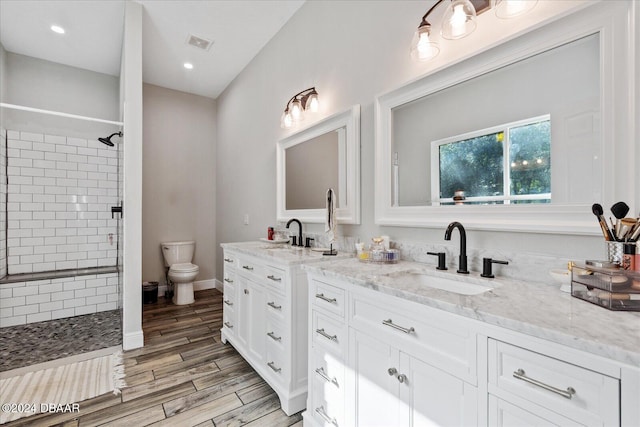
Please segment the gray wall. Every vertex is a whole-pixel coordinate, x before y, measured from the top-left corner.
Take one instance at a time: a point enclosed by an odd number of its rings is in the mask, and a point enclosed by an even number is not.
[[[419,241],[457,248],[458,243],[443,241],[444,229],[381,227],[374,224],[374,104],[376,96],[396,88],[436,67],[443,66],[496,42],[486,40],[482,46],[477,45],[477,37],[457,40],[453,51],[444,51],[434,63],[418,63],[411,60],[408,50],[412,35],[426,7],[423,1],[342,1],[338,2],[306,2],[284,27],[229,86],[218,99],[218,179],[217,242],[252,240],[265,235],[266,227],[275,223],[276,142],[290,133],[279,128],[279,120],[289,96],[307,87],[315,86],[319,93],[321,105],[319,116],[324,117],[357,104],[361,104],[361,178],[362,226],[339,225],[340,235],[357,237],[368,243],[373,235],[387,234],[394,240]],[[603,256],[604,246],[601,237],[474,231],[468,233],[468,246],[488,249],[498,248],[502,251],[537,253],[580,259]],[[321,224],[304,224],[304,231],[322,232]],[[222,254],[218,249],[217,262],[219,279],[222,272]],[[500,34],[506,36],[510,27],[519,24],[512,19]],[[249,214],[250,225],[243,225],[243,214]]]
[[[196,240],[196,249],[193,262],[201,268],[196,281],[215,279],[216,227],[216,165],[215,156],[216,134],[216,101],[211,99],[147,84],[143,89],[143,180],[142,213],[143,217],[142,234],[142,275],[144,281],[163,281],[165,271],[159,243],[166,241]]]

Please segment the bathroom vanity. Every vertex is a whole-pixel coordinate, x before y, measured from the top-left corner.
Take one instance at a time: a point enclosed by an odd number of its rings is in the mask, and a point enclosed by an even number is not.
[[[283,411],[289,415],[305,409],[307,395],[307,298],[308,290],[306,273],[302,269],[302,264],[328,260],[321,253],[310,249],[259,242],[224,243],[224,285],[222,341],[231,343],[237,350],[278,394]]]
[[[552,286],[502,279],[482,279],[472,273],[469,277],[450,272],[439,272],[422,264],[403,262],[393,265],[371,265],[352,259],[305,266],[309,274],[309,389],[305,425],[328,426],[523,425],[640,425],[640,314],[611,312],[571,297]],[[454,293],[439,285],[446,282],[460,284]]]

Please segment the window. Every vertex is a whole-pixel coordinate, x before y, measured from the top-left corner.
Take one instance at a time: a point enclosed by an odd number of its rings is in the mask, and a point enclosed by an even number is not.
[[[431,142],[432,172],[432,193],[435,197],[434,204],[502,204],[551,203],[550,126],[550,115],[539,117],[531,118],[440,140]]]

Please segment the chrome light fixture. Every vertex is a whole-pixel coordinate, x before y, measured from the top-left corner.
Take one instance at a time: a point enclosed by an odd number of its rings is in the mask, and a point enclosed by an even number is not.
[[[451,0],[442,18],[440,34],[443,39],[452,40],[464,38],[473,32],[477,26],[477,15],[491,8],[492,0]],[[422,18],[421,22],[413,37],[410,51],[413,59],[423,61],[431,59],[439,54],[440,48],[437,40],[432,37],[431,25],[426,18],[445,0],[438,0],[426,13]],[[500,18],[509,18],[521,15],[532,9],[538,0],[495,0],[496,15]]]
[[[293,96],[288,102],[281,118],[281,128],[289,128],[298,122],[304,120],[305,112],[317,112],[319,108],[318,94],[314,86],[302,91]]]

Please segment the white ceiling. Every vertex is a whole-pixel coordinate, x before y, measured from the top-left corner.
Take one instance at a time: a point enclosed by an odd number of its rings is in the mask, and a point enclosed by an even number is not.
[[[144,6],[143,31],[143,80],[147,83],[208,97],[216,98],[299,8],[305,0],[196,0],[138,0]],[[125,0],[0,0],[0,42],[7,51],[111,75],[119,75],[123,29]],[[187,44],[189,34],[215,41],[210,49],[204,51]],[[49,29],[54,23],[66,29],[65,35],[55,34]],[[191,62],[195,69],[185,70],[183,62]]]

